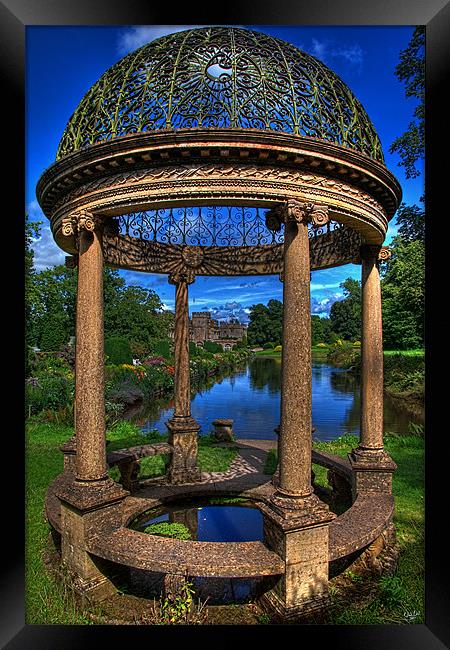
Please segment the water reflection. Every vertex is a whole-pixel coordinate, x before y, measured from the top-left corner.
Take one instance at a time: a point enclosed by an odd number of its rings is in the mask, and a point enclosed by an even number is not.
[[[187,527],[193,540],[213,542],[241,542],[263,540],[263,520],[261,511],[249,503],[245,505],[211,505],[207,502],[202,503],[198,502],[194,504],[167,505],[140,518],[132,527],[136,530],[143,531],[149,525],[161,522],[180,523]]]
[[[279,424],[280,410],[281,359],[256,357],[242,370],[219,379],[209,378],[205,384],[193,394],[191,405],[192,415],[202,427],[201,434],[209,434],[212,430],[212,421],[218,418],[232,418],[234,422],[233,428],[238,438],[259,439],[277,439],[273,429]],[[336,368],[321,361],[313,361],[312,372],[312,420],[316,429],[314,436],[320,440],[332,440],[346,432],[359,436],[360,420],[360,390],[359,379],[343,369]],[[165,423],[173,414],[173,401],[156,400],[131,418],[145,430],[156,429],[162,433],[168,433]],[[384,405],[384,430],[402,434],[408,433],[408,422],[423,423],[423,414],[408,413],[386,395]]]

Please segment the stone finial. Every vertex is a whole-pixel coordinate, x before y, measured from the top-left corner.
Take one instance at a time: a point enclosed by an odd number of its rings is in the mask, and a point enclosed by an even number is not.
[[[192,284],[195,280],[195,274],[193,268],[183,267],[185,268],[180,268],[170,273],[168,277],[169,284],[176,285],[180,283]]]
[[[266,217],[266,225],[270,230],[279,231],[282,223],[286,223],[288,220],[297,223],[311,223],[315,226],[323,226],[329,221],[328,206],[317,204],[310,202],[302,202],[295,199],[290,199],[285,203],[279,205],[267,212]]]

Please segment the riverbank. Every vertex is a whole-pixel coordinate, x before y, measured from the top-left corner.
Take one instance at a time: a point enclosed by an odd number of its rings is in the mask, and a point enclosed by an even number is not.
[[[424,350],[411,350],[407,351],[396,350],[392,351],[384,351],[384,391],[400,404],[403,403],[411,412],[423,411],[425,398],[425,357]],[[361,357],[359,349],[355,349],[350,346],[342,346],[330,352],[327,356],[327,362],[337,367],[344,368],[358,377],[361,373]]]
[[[397,402],[398,406],[407,409],[413,414],[422,414],[424,408],[425,394],[425,359],[424,350],[409,350],[403,351],[396,350],[392,351],[384,351],[384,391]],[[312,355],[313,361],[329,363],[336,367],[345,369],[359,377],[361,373],[361,358],[360,347],[349,344],[333,348],[312,346]],[[262,350],[254,353],[257,358],[281,358],[281,352],[275,352],[271,350]]]

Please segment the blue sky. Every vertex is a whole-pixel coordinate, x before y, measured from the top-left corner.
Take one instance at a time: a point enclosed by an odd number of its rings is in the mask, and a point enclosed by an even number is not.
[[[154,26],[28,27],[26,55],[26,209],[31,220],[43,221],[41,236],[34,244],[36,270],[40,270],[64,262],[64,254],[54,242],[45,217],[38,206],[35,193],[36,184],[43,171],[54,162],[57,148],[67,122],[85,93],[110,66],[134,49],[166,34],[195,26]],[[364,106],[380,137],[387,166],[403,187],[403,202],[418,205],[424,184],[423,169],[418,179],[406,180],[398,156],[389,154],[389,148],[393,141],[407,129],[416,104],[413,99],[405,99],[404,85],[394,75],[400,53],[409,43],[414,27],[404,26],[318,27],[245,25],[289,42],[318,58],[340,76]],[[214,318],[226,318],[233,315],[246,322],[251,304],[266,303],[272,298],[282,300],[282,285],[277,276],[255,277],[199,277],[190,288],[190,311],[211,311]],[[313,272],[311,284],[311,313],[327,316],[332,303],[342,298],[342,289],[338,286],[349,276],[360,280],[360,266],[346,265],[338,268]],[[135,284],[156,290],[167,308],[174,308],[174,287],[168,284],[166,276],[120,271],[127,284]],[[395,217],[391,222],[385,243],[389,243],[396,231]]]

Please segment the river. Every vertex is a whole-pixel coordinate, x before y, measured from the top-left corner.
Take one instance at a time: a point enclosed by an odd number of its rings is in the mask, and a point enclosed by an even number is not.
[[[191,405],[191,414],[201,426],[200,435],[212,432],[212,422],[217,418],[230,418],[234,420],[233,429],[237,439],[277,439],[273,429],[279,424],[280,403],[281,359],[275,358],[254,357],[245,367],[229,376],[213,381],[193,394]],[[314,438],[324,441],[332,440],[346,433],[359,436],[360,420],[360,380],[347,371],[313,358],[312,377],[312,421],[315,428]],[[131,418],[145,431],[156,429],[162,433],[168,433],[165,423],[173,414],[173,400],[163,399],[146,406]],[[385,394],[384,407],[384,431],[400,434],[408,433],[409,422],[423,424],[423,414],[410,413]]]

